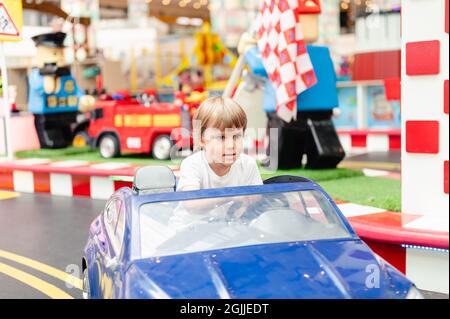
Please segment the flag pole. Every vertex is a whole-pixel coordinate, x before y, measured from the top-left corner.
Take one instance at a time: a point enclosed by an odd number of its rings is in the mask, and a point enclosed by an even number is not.
[[[243,33],[240,39],[238,46],[239,57],[233,70],[229,80],[223,94],[223,97],[227,97],[231,98],[233,93],[234,88],[238,82],[241,76],[243,70],[245,66],[245,53],[251,48],[257,44],[256,39],[256,33],[255,29],[257,29],[254,22],[251,27],[249,32]]]
[[[231,98],[232,96],[233,90],[240,78],[243,70],[245,66],[245,58],[244,54],[240,54],[240,55],[229,79],[223,94],[223,97],[226,97]]]

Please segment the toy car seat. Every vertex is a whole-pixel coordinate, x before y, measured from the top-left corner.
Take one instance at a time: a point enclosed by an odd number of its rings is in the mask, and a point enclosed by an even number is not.
[[[132,189],[135,194],[139,195],[155,193],[171,192],[175,192],[176,180],[175,175],[169,167],[165,166],[153,166],[145,166],[138,169],[135,173]]]

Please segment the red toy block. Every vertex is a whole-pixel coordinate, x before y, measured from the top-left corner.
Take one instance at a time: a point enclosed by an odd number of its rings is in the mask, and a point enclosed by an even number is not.
[[[449,178],[449,161],[445,161],[444,164],[444,191],[447,195],[449,192],[449,182],[448,184]]]
[[[440,40],[432,40],[434,41],[411,42],[406,44],[406,71],[407,75],[432,75],[439,74],[440,70]]]
[[[439,153],[439,121],[406,121],[406,151],[409,153],[416,153],[435,154]]]
[[[449,114],[449,91],[448,80],[445,80],[444,83],[444,112],[445,114]]]

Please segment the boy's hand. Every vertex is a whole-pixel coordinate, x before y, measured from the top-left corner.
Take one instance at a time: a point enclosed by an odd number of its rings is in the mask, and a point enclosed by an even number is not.
[[[233,212],[234,218],[239,218],[243,216],[246,211],[248,211],[249,207],[255,203],[259,201],[261,195],[256,195],[258,196],[249,196],[241,197],[236,200],[236,203],[240,203],[239,207]]]

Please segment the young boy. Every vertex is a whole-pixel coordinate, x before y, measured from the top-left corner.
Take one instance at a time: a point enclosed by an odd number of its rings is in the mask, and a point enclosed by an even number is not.
[[[262,180],[256,162],[253,158],[243,153],[243,140],[247,122],[246,114],[242,108],[230,98],[218,97],[212,97],[203,102],[197,111],[194,121],[194,147],[200,146],[201,150],[183,160],[180,169],[180,175],[176,191],[181,191],[249,185],[262,185]]]

